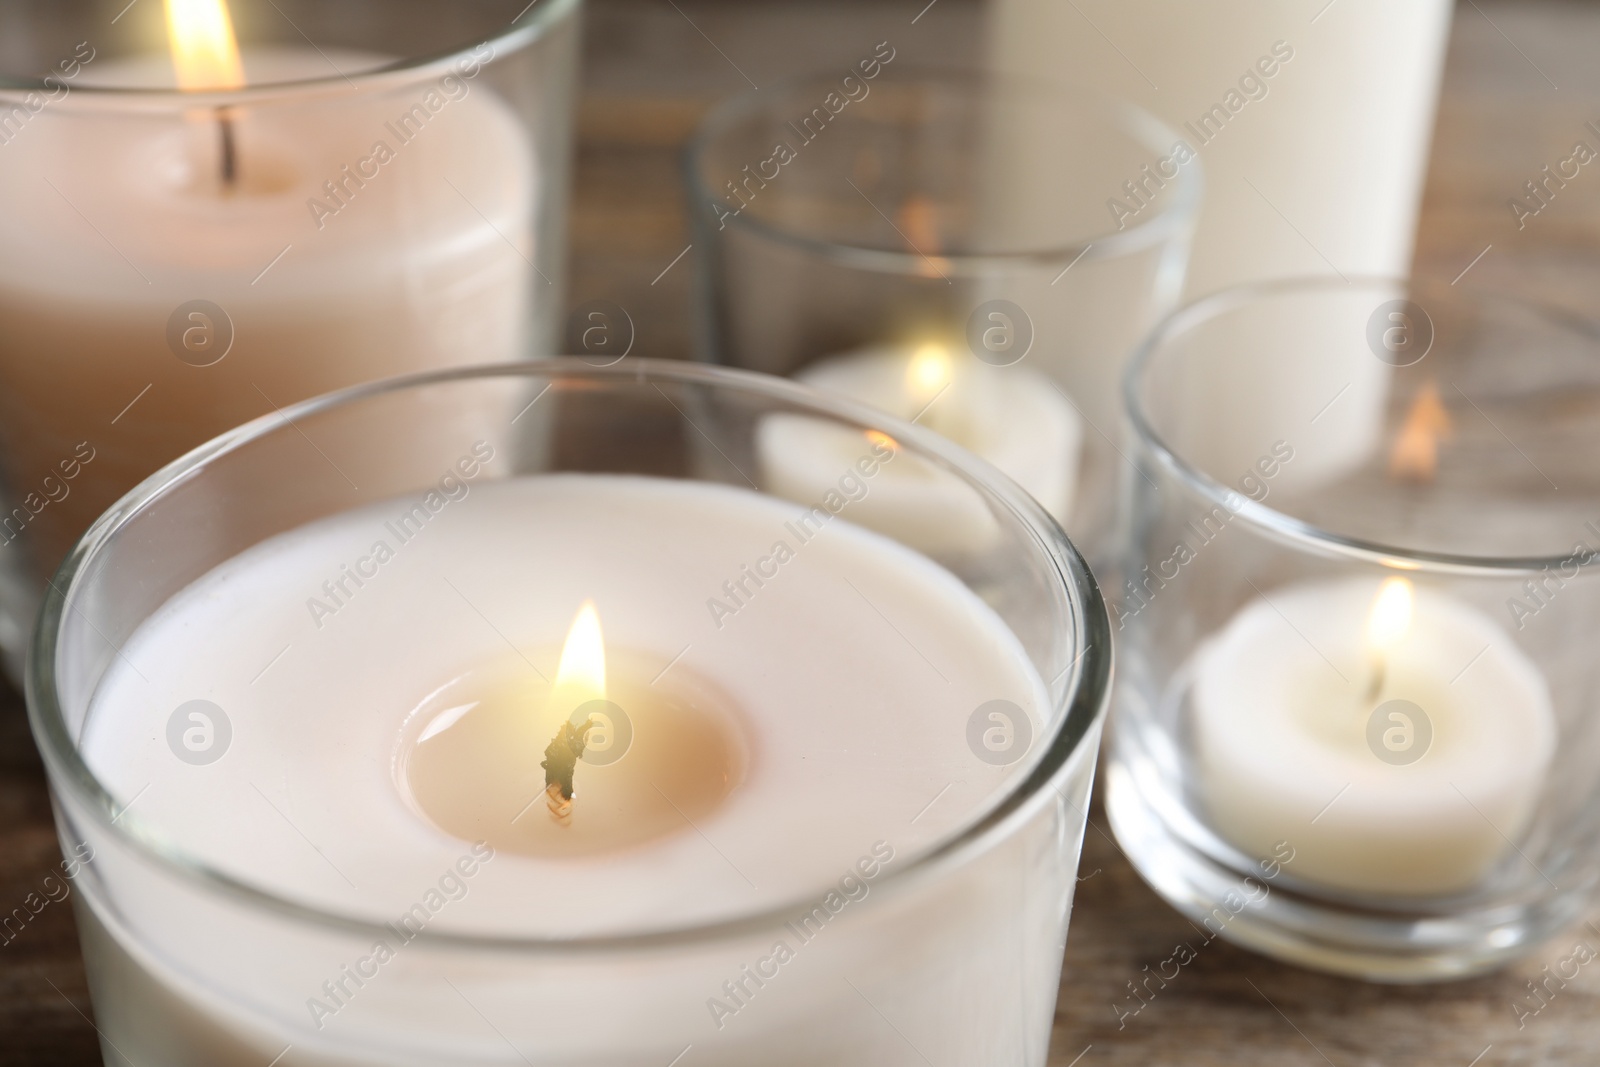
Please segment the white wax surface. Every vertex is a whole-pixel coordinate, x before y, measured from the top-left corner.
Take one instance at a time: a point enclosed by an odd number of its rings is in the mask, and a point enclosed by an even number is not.
[[[1253,856],[1269,856],[1276,842],[1287,841],[1296,849],[1293,876],[1345,890],[1385,894],[1440,894],[1469,890],[1484,877],[1526,829],[1538,802],[1556,742],[1556,724],[1546,681],[1505,631],[1474,607],[1436,590],[1418,587],[1410,633],[1388,656],[1387,681],[1377,703],[1404,698],[1421,708],[1431,724],[1432,740],[1423,757],[1405,765],[1385,762],[1368,743],[1368,719],[1375,705],[1364,697],[1373,666],[1363,635],[1378,583],[1359,580],[1278,588],[1248,605],[1196,653],[1191,719],[1198,759],[1198,789],[1216,830]]]
[[[0,189],[31,207],[0,220],[9,254],[0,265],[3,283],[62,297],[83,291],[152,301],[182,282],[203,296],[219,286],[268,301],[329,288],[360,292],[445,259],[485,270],[501,261],[493,245],[520,259],[496,227],[527,253],[527,227],[533,204],[532,148],[507,104],[493,93],[481,72],[470,78],[453,78],[448,94],[434,80],[359,93],[313,93],[234,108],[240,186],[229,195],[215,189],[219,137],[208,112],[119,112],[71,95],[39,112],[8,145]],[[276,48],[244,51],[247,77],[258,84],[331,77],[384,65],[389,57],[358,52]],[[99,60],[84,68],[83,83],[166,87],[172,75],[164,56],[142,60]],[[365,168],[358,167],[381,140],[393,151],[394,160]],[[252,282],[286,244],[295,248],[248,292]],[[394,125],[420,103],[425,117],[402,130]],[[319,221],[307,203],[314,197],[337,211]],[[328,180],[343,185],[342,204],[325,190]],[[360,181],[347,180],[346,164]]]
[[[89,764],[117,797],[136,802],[129,815],[236,878],[297,900],[387,921],[406,909],[468,848],[420,819],[403,801],[390,764],[408,712],[455,674],[508,651],[558,648],[578,603],[594,598],[611,645],[685,666],[726,693],[741,714],[751,755],[749,774],[718,811],[679,833],[631,850],[580,859],[542,861],[502,853],[474,878],[471,895],[434,919],[441,929],[572,935],[725,917],[790,900],[832,882],[876,841],[892,837],[897,855],[909,858],[977,819],[1031,759],[1003,769],[980,762],[966,746],[967,719],[981,703],[1006,698],[1028,710],[1040,731],[1045,690],[1009,629],[946,570],[840,518],[801,547],[784,530],[798,508],[739,489],[645,478],[565,475],[476,484],[404,545],[387,525],[416,501],[400,499],[334,517],[260,544],[179,593],[137,631],[95,695],[83,747]],[[212,700],[228,714],[235,734],[225,757],[206,767],[175,760],[164,735],[172,710],[192,699]],[[743,567],[787,538],[798,551],[734,615],[715,622],[706,602]],[[318,629],[306,601],[382,539],[396,554]],[[552,678],[555,662],[534,664]]]
[[[1409,266],[1453,4],[1432,0],[1399,5],[1382,0],[1344,0],[1324,16],[1295,0],[1223,0],[1203,5],[1172,4],[1166,0],[1098,0],[1078,6],[1050,0],[998,0],[989,10],[988,53],[995,67],[1019,76],[1083,84],[1150,109],[1196,152],[1206,174],[1205,200],[1186,289],[1194,297],[1247,281],[1333,273],[1401,276]],[[1071,173],[1069,140],[1034,136],[1031,159],[1005,159],[1006,223],[1026,232],[1031,205],[1070,194],[1096,206],[1108,199],[1105,191],[1063,189],[1061,175]],[[1225,108],[1225,125],[1199,128],[1212,107]],[[1152,168],[1170,147],[1149,157]],[[1136,167],[1125,180],[1143,180]],[[1148,210],[1128,222],[1144,222]]]
[[[931,401],[912,396],[905,379],[915,349],[888,346],[859,350],[815,364],[797,376],[804,383],[848,396],[908,420],[922,414],[919,424],[943,434],[1001,469],[1063,523],[1070,514],[1076,483],[1082,435],[1081,421],[1069,402],[1046,378],[1023,366],[995,367],[956,357],[971,364]],[[851,503],[851,519],[938,557],[979,550],[997,533],[987,506],[962,480],[916,457],[898,455],[866,482],[866,496]],[[778,416],[767,419],[759,438],[763,471],[775,493],[812,505],[833,489],[867,447],[860,435],[803,417]]]
[[[0,153],[0,238],[0,430],[7,481],[18,496],[36,492],[82,441],[97,452],[65,500],[38,511],[26,534],[48,567],[92,518],[143,477],[202,441],[279,406],[369,379],[451,365],[512,359],[525,354],[534,287],[532,229],[537,190],[534,150],[520,122],[481,72],[444,93],[438,79],[376,91],[310,93],[234,110],[240,181],[232,194],[218,188],[218,131],[208,113],[116,111],[77,91],[34,114]],[[199,299],[219,305],[231,326],[232,350],[210,367],[184,363],[169,342],[169,321],[181,307]],[[246,71],[256,82],[322,77],[379,65],[381,57],[304,49],[245,52]],[[84,83],[171,84],[165,59],[95,62],[84,67]],[[313,217],[310,200],[337,206],[324,186],[341,182],[345,204],[333,216]],[[419,104],[426,121],[405,141],[391,127]],[[394,153],[386,164],[371,163],[379,141]]]
[[[1454,5],[1444,0],[1342,0],[1323,15],[1320,2],[1308,13],[1300,0],[1218,0],[1198,5],[1156,0],[996,0],[988,6],[987,54],[992,67],[1022,78],[1072,82],[1138,104],[1163,120],[1196,157],[1182,171],[1204,170],[1204,194],[1185,279],[1185,298],[1196,298],[1241,284],[1279,278],[1342,276],[1405,277],[1410,269],[1443,62]],[[1380,301],[1362,293],[1354,324],[1327,310],[1290,309],[1283,322],[1215,338],[1233,354],[1182,389],[1195,412],[1251,410],[1252,416],[1215,426],[1208,441],[1192,440],[1185,450],[1213,463],[1212,472],[1231,482],[1280,437],[1296,446],[1302,461],[1285,469],[1289,484],[1311,490],[1360,464],[1376,441],[1389,370],[1364,345],[1365,319]],[[1118,230],[1112,199],[1137,213],[1120,221],[1130,229],[1156,214],[1122,189],[1072,187],[1074,139],[1033,135],[1003,114],[994,119],[1011,151],[996,162],[987,222],[1002,235],[1029,237],[1061,201],[1095,210],[1094,225]],[[1110,434],[1121,413],[1121,356],[1136,339],[1113,338],[1122,348],[1103,343],[1080,348],[1057,372],[1092,421]],[[1041,340],[1080,334],[1099,315],[1139,316],[1104,292],[1093,307],[1072,303],[1070,289],[1089,283],[1077,269],[1041,299],[1023,302]],[[1118,178],[1155,192],[1161,169],[1177,173],[1170,141],[1133,160]]]

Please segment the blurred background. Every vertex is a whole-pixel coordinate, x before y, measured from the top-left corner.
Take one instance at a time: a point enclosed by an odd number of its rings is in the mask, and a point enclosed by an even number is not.
[[[660,275],[691,240],[683,206],[680,152],[697,121],[715,102],[741,90],[856,62],[863,42],[893,41],[905,63],[936,66],[982,63],[984,3],[976,0],[862,0],[686,0],[592,0],[588,11],[584,81],[579,113],[569,303],[608,298],[629,311],[638,333],[637,351],[681,359],[690,355],[690,254]],[[1600,33],[1600,5],[1572,0],[1465,0],[1454,15],[1413,269],[1420,278],[1452,281],[1491,245],[1462,281],[1593,313],[1600,274],[1600,174],[1583,173],[1520,231],[1507,201],[1586,136],[1585,122],[1600,121],[1600,67],[1592,59]],[[1304,273],[1329,274],[1327,263],[1309,245],[1304,251]],[[1329,243],[1312,220],[1294,221],[1315,246]],[[1327,0],[1310,0],[1306,10],[1314,16]],[[1097,34],[1088,18],[1079,18],[1084,35]],[[1135,59],[1137,42],[1118,42]],[[1073,5],[1094,16],[1097,4]]]

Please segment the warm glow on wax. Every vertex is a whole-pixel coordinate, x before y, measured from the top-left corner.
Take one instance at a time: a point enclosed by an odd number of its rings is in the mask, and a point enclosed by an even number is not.
[[[944,346],[930,343],[919,346],[908,365],[906,379],[909,393],[920,405],[930,402],[951,383],[953,375],[953,365],[949,352]]]
[[[897,441],[889,435],[876,430],[866,431],[865,437],[874,445],[880,445],[895,452],[899,452],[899,446]]]

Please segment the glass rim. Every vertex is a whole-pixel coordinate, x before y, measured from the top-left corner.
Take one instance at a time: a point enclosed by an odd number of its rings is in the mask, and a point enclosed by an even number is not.
[[[1116,259],[1149,248],[1192,230],[1197,221],[1205,183],[1203,162],[1197,155],[1168,180],[1177,187],[1172,197],[1143,221],[1069,243],[1003,252],[968,253],[941,251],[922,253],[868,247],[814,237],[740,213],[724,220],[727,225],[744,228],[769,241],[790,245],[819,257],[885,273],[915,273],[930,256],[949,266],[948,273],[959,276],[977,275],[998,266]],[[1154,114],[1129,101],[1076,83],[996,73],[978,68],[912,64],[893,70],[888,76],[898,84],[975,82],[1059,95],[1075,101],[1081,110],[1097,112],[1106,124],[1159,157],[1182,137]],[[815,72],[777,81],[764,90],[744,90],[716,105],[701,119],[683,150],[681,160],[694,219],[703,221],[707,204],[715,202],[715,195],[702,183],[700,163],[713,143],[735,123],[766,107],[774,97],[791,95],[806,86],[834,83],[839,79],[830,74]]]
[[[1073,660],[1062,676],[1044,683],[1058,720],[1031,769],[1008,784],[979,820],[936,841],[907,865],[884,873],[878,886],[913,886],[949,866],[976,861],[1018,821],[1029,819],[1084,751],[1108,704],[1112,669],[1111,620],[1097,584],[1080,553],[1050,515],[1009,478],[984,461],[933,433],[861,404],[773,376],[689,362],[640,359],[601,368],[574,356],[463,367],[394,377],[316,397],[260,417],[204,443],[143,481],[104,513],[76,543],[48,585],[27,659],[26,692],[29,717],[53,793],[65,792],[111,836],[142,859],[198,890],[291,921],[363,936],[382,935],[382,922],[296,901],[215,869],[201,857],[190,855],[160,832],[143,831],[138,816],[118,811],[116,801],[85,761],[65,719],[56,682],[58,639],[79,584],[107,542],[139,514],[214,461],[307,417],[399,392],[482,379],[515,378],[615,383],[665,383],[732,390],[786,404],[787,410],[879,428],[998,498],[1054,567],[1054,577],[1080,625],[1071,637]],[[672,923],[614,934],[561,938],[424,930],[417,940],[437,947],[553,954],[594,954],[720,941],[767,931],[813,901],[824,885],[807,886],[782,903],[728,919]]]
[[[497,48],[489,64],[501,58],[501,47],[510,55],[546,37],[557,23],[576,12],[583,0],[538,0],[512,21],[510,28],[474,45],[456,48],[447,52],[401,57],[375,68],[348,75],[336,72],[325,76],[259,83],[229,90],[182,90],[71,83],[70,91],[51,106],[58,107],[126,106],[135,110],[180,110],[260,104],[290,97],[329,98],[376,91],[447,73],[485,43]],[[34,79],[0,75],[0,94],[56,91],[62,80],[52,73]],[[83,98],[74,106],[74,96]]]
[[[1357,285],[1408,293],[1421,289],[1453,293],[1448,300],[1521,309],[1573,333],[1584,335],[1600,348],[1600,325],[1566,309],[1516,296],[1472,289],[1456,290],[1432,282],[1397,276],[1371,275],[1310,275],[1236,285],[1204,296],[1167,315],[1132,351],[1122,378],[1122,407],[1139,442],[1176,478],[1194,492],[1275,539],[1346,558],[1411,572],[1475,576],[1524,575],[1572,561],[1571,553],[1551,556],[1504,556],[1452,553],[1405,548],[1379,541],[1336,533],[1249,498],[1197,468],[1155,428],[1141,398],[1141,386],[1163,347],[1198,325],[1229,311],[1259,303],[1265,299],[1297,293],[1347,292]],[[1600,558],[1579,565],[1580,572],[1600,573]]]

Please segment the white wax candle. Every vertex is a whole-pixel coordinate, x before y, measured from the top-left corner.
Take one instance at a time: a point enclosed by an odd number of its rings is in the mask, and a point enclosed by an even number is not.
[[[940,433],[1000,468],[1063,523],[1070,517],[1082,440],[1081,420],[1069,402],[1049,380],[1022,365],[997,368],[932,345],[871,347],[821,361],[796,376],[808,385],[848,396]],[[979,549],[994,533],[987,508],[966,484],[920,458],[896,455],[849,506],[851,519],[939,557]],[[859,435],[798,417],[773,417],[764,426],[759,439],[763,470],[776,493],[810,506],[835,491],[862,450]]]
[[[1159,191],[1161,159],[1168,177],[1183,160],[1198,157],[1206,171],[1206,199],[1187,286],[1193,296],[1265,278],[1333,273],[1403,276],[1409,267],[1452,8],[1446,0],[1424,0],[1399,6],[1382,0],[1346,0],[1322,13],[1293,0],[1227,0],[1201,5],[1103,0],[1079,6],[1050,0],[997,0],[992,6],[988,53],[996,70],[1024,77],[1069,81],[1134,101],[1163,119],[1190,150],[1176,162],[1168,151],[1134,163],[1125,178],[1134,188],[1062,189],[1060,175],[1070,172],[1071,140],[1041,135],[1008,138],[1017,153],[1003,160],[1001,219],[1024,233],[1035,204],[1067,194],[1106,208],[1102,218],[1110,227],[1137,225],[1151,214],[1145,204]]]
[[[839,520],[803,544],[787,533],[794,505],[729,487],[630,477],[563,475],[474,484],[404,538],[395,523],[416,501],[392,501],[334,517],[262,543],[183,590],[137,630],[95,696],[83,745],[88,762],[140,822],[236,879],[305,903],[384,922],[404,913],[470,848],[417,814],[393,758],[462,672],[528,657],[523,678],[535,716],[576,605],[591,597],[605,620],[605,643],[648,661],[665,693],[679,670],[716,687],[749,756],[732,793],[669,834],[582,856],[503,851],[473,871],[469,893],[432,917],[431,929],[566,938],[729,918],[821,892],[883,841],[900,865],[979,818],[1031,761],[1000,768],[974,758],[966,737],[969,715],[988,700],[1012,700],[1041,727],[1047,695],[1014,634],[956,578],[917,554]],[[291,939],[209,946],[181,936],[186,916],[109,856],[96,860],[122,918],[91,922],[103,955],[144,973],[97,993],[97,1010],[159,1051],[209,1033],[214,1063],[267,1061],[292,1041],[292,1064],[384,1064],[396,1034],[429,1033],[428,1017],[463,1018],[451,1058],[420,1043],[416,1062],[457,1062],[469,1051],[512,1064],[503,1043],[458,1004],[407,999],[428,982],[422,950],[410,950],[305,1041],[305,1007],[346,949]],[[685,956],[683,1012],[662,1015],[666,991],[635,989],[636,977],[598,963],[485,988],[458,974],[483,1010],[517,1031],[541,1034],[537,1062],[629,1063],[715,1032],[702,1001],[720,992],[725,960]],[[831,1062],[841,1039],[880,1049],[900,1040],[857,998],[794,1043],[792,1006],[854,995],[838,976],[882,958],[908,959],[971,926],[986,944],[1027,943],[1042,914],[1035,906],[967,912],[987,891],[964,879],[949,902],[905,918],[916,935],[894,944],[836,942],[793,971],[722,1039],[706,1041],[700,1063],[748,1063],[753,1048],[771,1045],[775,1062]],[[212,700],[231,720],[232,740],[222,759],[196,767],[168,750],[167,717],[193,699]],[[783,541],[786,559],[732,618],[719,619],[706,607],[727,579]],[[935,1005],[949,976],[912,970],[896,980],[896,998],[920,1011]],[[1029,879],[1023,852],[997,851],[978,864],[982,885]],[[991,1048],[995,1035],[979,1016],[955,1026],[961,1048]],[[608,1027],[556,1016],[577,1001],[614,1023]],[[221,972],[232,988],[210,989],[190,976]],[[1060,896],[1040,890],[1059,919]]]
[[[1190,722],[1198,761],[1196,787],[1215,830],[1254,857],[1270,856],[1275,843],[1286,840],[1295,847],[1294,877],[1344,890],[1378,894],[1431,895],[1465,891],[1480,883],[1526,829],[1536,808],[1558,736],[1547,682],[1506,632],[1480,611],[1451,596],[1426,588],[1416,591],[1414,617],[1386,623],[1375,607],[1377,582],[1347,581],[1278,588],[1246,606],[1195,654]],[[1381,691],[1373,693],[1375,674],[1381,670]]]
[[[1168,123],[1174,140],[1130,159],[1116,179],[1073,182],[1075,140],[1022,126],[1018,116],[998,113],[986,223],[1001,238],[1022,241],[1037,231],[1040,218],[1062,218],[1066,203],[1083,209],[1073,222],[1119,234],[1151,221],[1179,172],[1205,171],[1204,199],[1186,278],[1186,294],[1195,298],[1248,282],[1301,277],[1405,277],[1410,269],[1440,78],[1454,5],[1445,0],[1346,0],[1308,13],[1300,0],[1218,0],[1200,5],[1163,0],[996,0],[989,6],[989,63],[1009,76],[1077,84],[1133,101]],[[1312,491],[1362,464],[1377,443],[1390,369],[1366,347],[1367,319],[1384,299],[1367,290],[1351,292],[1347,310],[1333,302],[1284,307],[1278,321],[1232,322],[1208,334],[1227,356],[1184,385],[1193,411],[1230,413],[1186,450],[1223,472],[1250,466],[1273,439],[1290,440],[1303,458],[1285,474],[1295,488]],[[1120,352],[1103,345],[1075,349],[1054,371],[1097,426],[1114,426],[1120,413]],[[1066,294],[1025,303],[1040,341],[1077,336],[1105,307],[1129,320],[1140,312],[1117,307],[1104,296],[1090,309]]]
[[[36,114],[5,147],[0,164],[0,198],[20,208],[0,213],[0,435],[14,512],[0,516],[0,540],[23,538],[49,568],[90,521],[134,483],[192,446],[277,406],[389,374],[524,355],[533,285],[531,230],[536,190],[533,149],[518,119],[482,80],[487,45],[467,64],[423,83],[352,92],[345,85],[232,108],[238,181],[231,191],[220,183],[217,122],[211,112],[137,111],[75,91]],[[245,68],[253,85],[352,74],[386,63],[382,57],[305,49],[246,51]],[[171,86],[173,70],[164,56],[144,61],[94,60],[83,67],[80,84]],[[60,466],[86,441],[96,455],[63,494]],[[222,309],[193,318],[179,310],[202,299]]]

